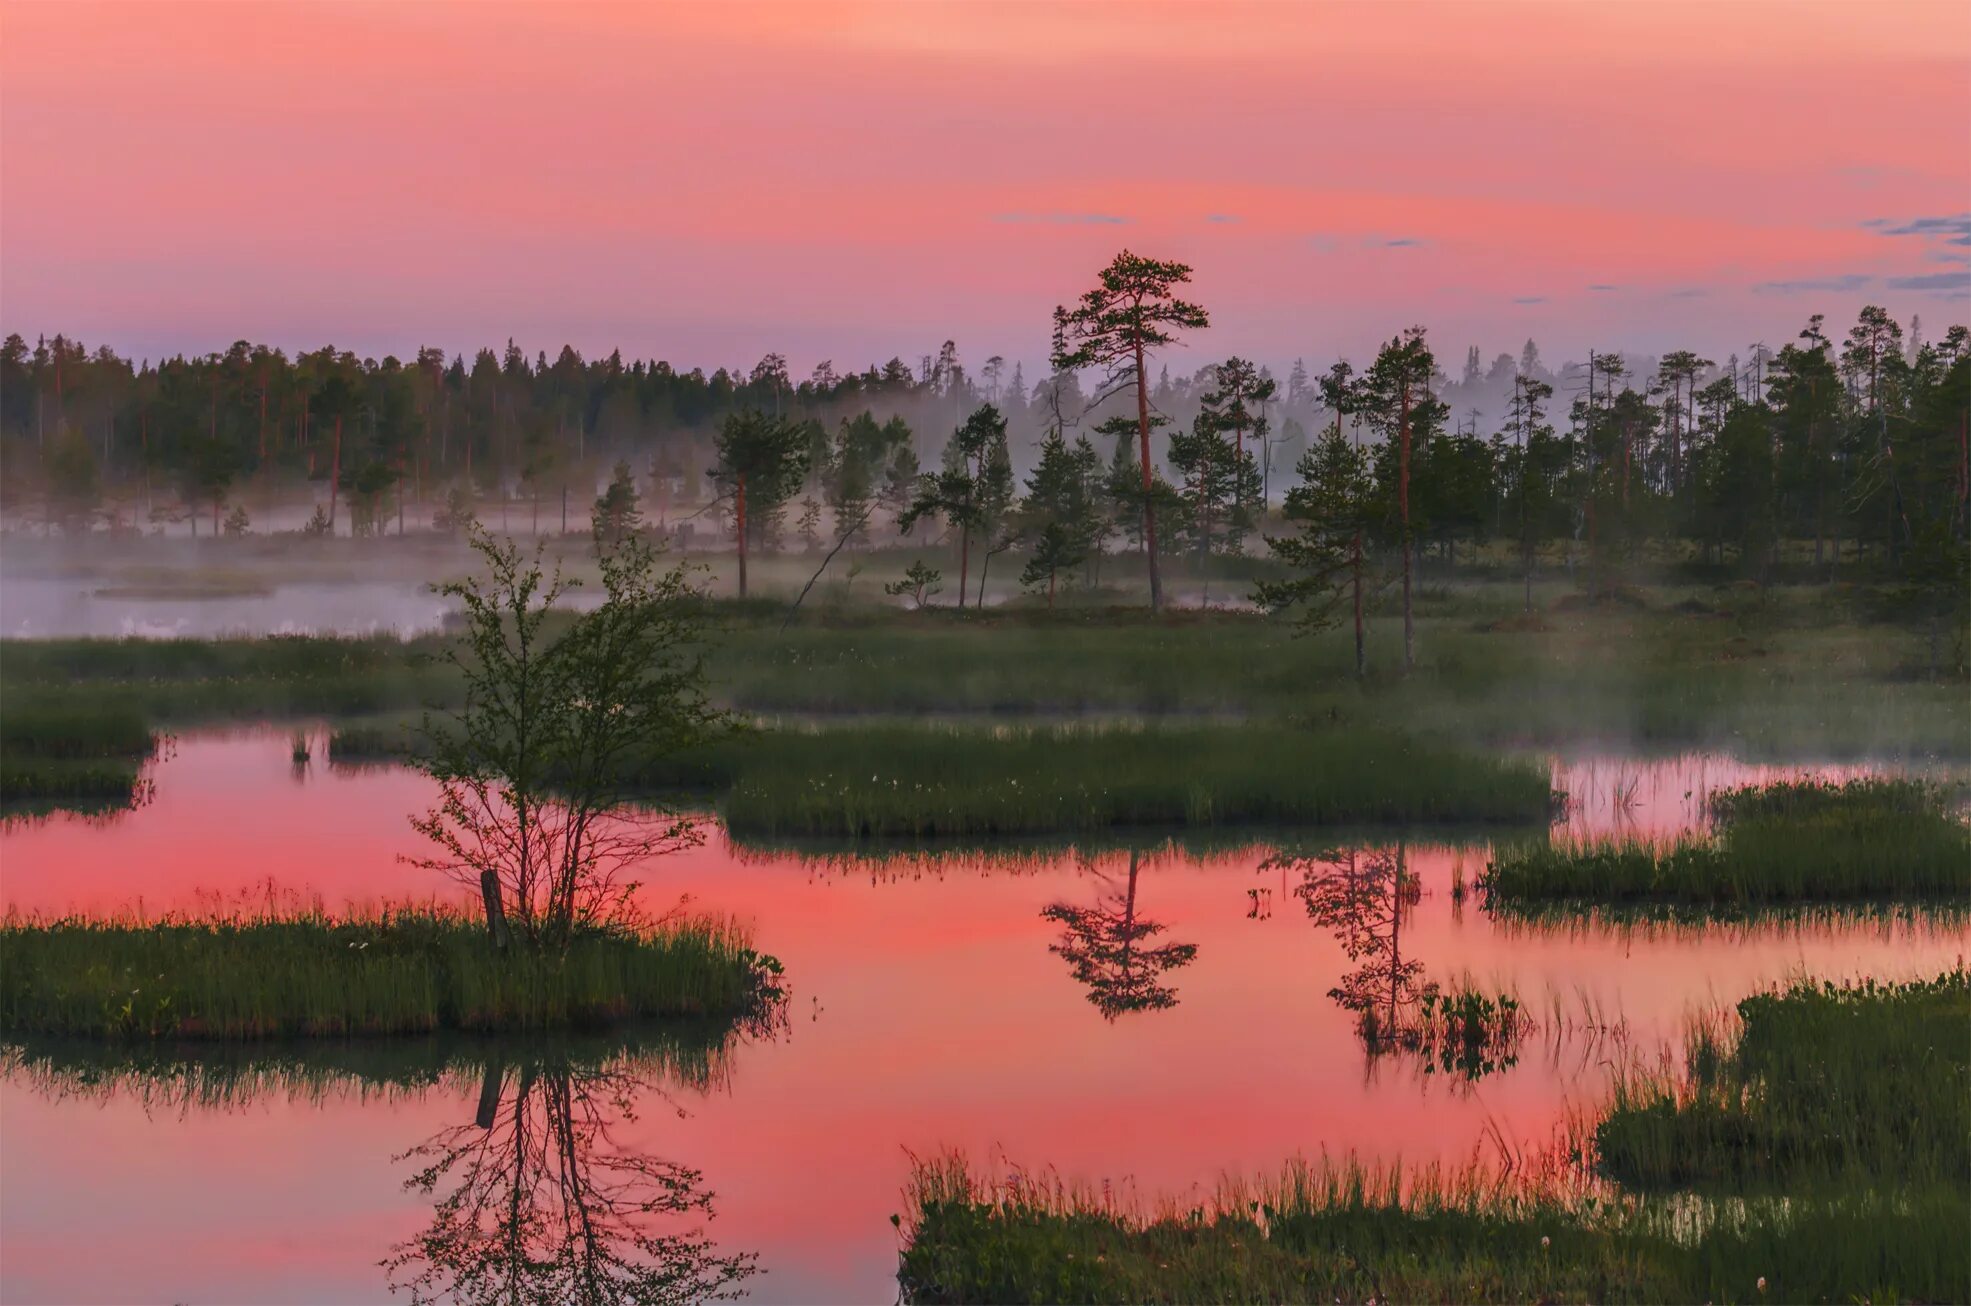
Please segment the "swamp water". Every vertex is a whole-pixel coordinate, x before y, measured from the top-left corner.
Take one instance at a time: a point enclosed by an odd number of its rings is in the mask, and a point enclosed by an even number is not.
[[[736,1290],[757,1301],[890,1300],[910,1157],[957,1146],[987,1166],[1039,1165],[1155,1195],[1208,1191],[1223,1171],[1268,1172],[1295,1154],[1457,1164],[1511,1145],[1541,1148],[1569,1116],[1600,1105],[1612,1062],[1675,1045],[1686,1013],[1793,976],[1910,978],[1952,966],[1971,937],[1961,916],[1814,914],[1715,924],[1500,921],[1453,887],[1484,870],[1486,846],[1425,833],[1372,835],[1329,855],[1271,864],[1271,845],[1182,850],[1150,836],[1137,848],[876,858],[734,847],[711,825],[702,846],[650,866],[645,902],[737,917],[785,964],[793,998],[777,1027],[726,1034],[689,1030],[546,1042],[443,1040],[166,1051],[153,1060],[69,1045],[16,1049],[0,1076],[0,1300],[365,1301],[405,1290],[494,1298],[520,1277],[544,1301],[566,1296],[583,1275],[660,1265],[640,1286],[662,1299]],[[418,846],[405,818],[429,804],[429,782],[402,769],[292,762],[287,731],[183,737],[154,768],[155,799],[117,817],[25,820],[0,828],[0,899],[15,912],[117,914],[233,909],[302,896],[336,907],[442,896],[448,887],[396,860]],[[1666,838],[1699,822],[1710,789],[1801,772],[1698,757],[1643,763],[1603,757],[1556,765],[1571,801],[1557,838],[1627,832]],[[1358,1031],[1362,1015],[1465,977],[1486,991],[1516,991],[1533,1025],[1512,1059],[1472,1078],[1416,1052],[1370,1056]],[[1334,893],[1337,883],[1388,886],[1388,899]]]

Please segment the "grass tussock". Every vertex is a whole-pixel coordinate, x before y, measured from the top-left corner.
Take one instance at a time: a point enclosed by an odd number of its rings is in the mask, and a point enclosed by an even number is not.
[[[1532,765],[1377,732],[1305,730],[1253,725],[1240,727],[948,729],[897,726],[764,734],[735,756],[736,773],[722,807],[735,836],[912,837],[1019,835],[1047,831],[1089,831],[1122,826],[1538,821],[1550,810],[1549,777]]]
[[[10,695],[0,718],[0,805],[11,807],[104,807],[130,803],[137,795],[141,769],[157,748],[157,740],[142,714],[131,709],[66,702],[23,701],[20,695]]]
[[[1896,1195],[1851,1194],[1791,1203],[1688,1202],[1674,1208],[1524,1179],[1508,1184],[1475,1169],[1414,1175],[1350,1163],[1294,1164],[1274,1179],[1256,1184],[1228,1181],[1205,1201],[1150,1207],[1112,1193],[1019,1174],[998,1182],[975,1177],[961,1156],[946,1156],[918,1164],[905,1197],[909,1213],[898,1275],[904,1300],[921,1302],[1608,1302],[1884,1300],[1958,1300],[1971,1284],[1971,1256],[1959,1235],[1971,1208],[1961,1189]]]
[[[1764,904],[1910,898],[1961,901],[1971,894],[1971,830],[1949,808],[1943,790],[1909,780],[1873,779],[1837,784],[1791,782],[1724,792],[1712,800],[1719,827],[1713,836],[1687,836],[1665,846],[1633,841],[1572,846],[1534,843],[1501,849],[1480,882],[1491,902],[1515,908],[1531,903],[1575,900],[1605,903],[1648,902],[1746,907]]]
[[[1595,1132],[1601,1171],[1628,1186],[1642,1188],[1787,1188],[1880,1180],[1905,1188],[1943,1186],[1971,1192],[1971,973],[1961,968],[1925,982],[1841,986],[1800,982],[1782,992],[1757,994],[1738,1003],[1735,1021],[1699,1021],[1688,1039],[1686,1075],[1653,1074],[1627,1077],[1619,1083],[1614,1104]]]
[[[423,1035],[441,1031],[535,1031],[596,1028],[636,1019],[743,1016],[774,998],[778,964],[751,951],[740,931],[717,921],[688,921],[640,934],[582,935],[562,954],[493,950],[482,927],[464,918],[430,911],[404,911],[344,922],[317,915],[138,922],[9,919],[0,923],[0,1029],[12,1035],[66,1035],[113,1039],[253,1039],[295,1036]]]

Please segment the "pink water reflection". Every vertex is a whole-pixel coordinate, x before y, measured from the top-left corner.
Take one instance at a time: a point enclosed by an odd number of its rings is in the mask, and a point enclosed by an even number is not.
[[[679,1096],[683,1117],[656,1100],[620,1131],[628,1141],[701,1170],[718,1197],[712,1231],[723,1248],[761,1253],[755,1301],[873,1300],[891,1296],[905,1153],[954,1146],[1164,1191],[1210,1184],[1223,1170],[1267,1170],[1292,1153],[1463,1160],[1495,1129],[1511,1139],[1544,1140],[1569,1108],[1598,1098],[1613,1046],[1531,1043],[1515,1068],[1464,1089],[1394,1060],[1369,1065],[1347,1014],[1327,996],[1349,965],[1334,937],[1310,922],[1283,871],[1258,869],[1264,849],[1195,857],[1156,852],[1143,859],[1135,910],[1165,925],[1164,941],[1196,944],[1196,960],[1166,974],[1178,1004],[1106,1020],[1049,946],[1059,935],[1044,907],[1092,902],[1126,871],[1126,851],[1003,864],[964,856],[913,871],[734,852],[717,839],[651,869],[648,894],[749,920],[760,946],[784,959],[796,993],[787,1035],[736,1049],[724,1088]],[[430,1217],[392,1157],[475,1109],[469,1089],[394,1100],[264,1101],[237,1112],[151,1112],[130,1099],[52,1101],[16,1078],[0,1084],[0,1299],[375,1300],[387,1295],[378,1260]],[[429,797],[425,780],[400,770],[290,773],[286,735],[188,738],[159,770],[156,802],[112,823],[54,820],[0,831],[0,895],[14,909],[50,912],[196,906],[202,893],[256,894],[267,881],[338,904],[429,895],[437,888],[394,860],[414,845],[405,817]],[[1620,1015],[1636,1045],[1671,1037],[1686,1011],[1794,974],[1907,976],[1947,966],[1965,950],[1962,925],[1909,922],[1557,931],[1498,925],[1449,887],[1483,868],[1483,849],[1405,844],[1423,894],[1406,922],[1405,949],[1434,975],[1514,985],[1539,1014],[1553,994],[1566,1011]],[[1690,787],[1662,769],[1639,813]]]

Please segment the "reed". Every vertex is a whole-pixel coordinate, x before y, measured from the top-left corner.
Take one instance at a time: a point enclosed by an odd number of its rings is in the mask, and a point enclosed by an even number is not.
[[[1351,1161],[1291,1164],[1277,1177],[1253,1183],[1228,1180],[1202,1202],[1145,1204],[1133,1196],[1018,1172],[1001,1181],[976,1177],[960,1156],[918,1162],[907,1190],[899,1281],[904,1300],[923,1302],[1269,1302],[1282,1301],[1575,1302],[1955,1300],[1971,1285],[1971,1254],[1960,1235],[1971,1209],[1962,1189],[1923,1189],[1893,1196],[1849,1192],[1786,1202],[1650,1203],[1523,1177],[1509,1183],[1480,1168],[1410,1172]]]
[[[1920,899],[1961,902],[1971,893],[1971,830],[1949,810],[1942,790],[1908,780],[1863,780],[1841,785],[1787,783],[1723,793],[1712,801],[1721,826],[1714,835],[1687,837],[1666,845],[1623,840],[1576,846],[1530,843],[1500,849],[1481,882],[1490,902],[1514,908],[1554,900],[1699,904],[1738,908],[1779,903]]]
[[[764,733],[730,758],[736,773],[722,805],[728,827],[740,837],[965,837],[1161,826],[1296,825],[1336,823],[1538,821],[1550,810],[1550,783],[1544,772],[1531,765],[1386,733],[1250,726],[964,729],[902,726]]]
[[[1835,1185],[1901,1187],[1954,1186],[1962,1194],[1971,1176],[1971,974],[1960,968],[1931,980],[1899,984],[1796,984],[1782,991],[1756,994],[1737,1004],[1735,1021],[1701,1020],[1691,1030],[1682,1077],[1660,1072],[1623,1077],[1612,1107],[1595,1131],[1601,1171],[1628,1186],[1643,1188],[1767,1188]]]

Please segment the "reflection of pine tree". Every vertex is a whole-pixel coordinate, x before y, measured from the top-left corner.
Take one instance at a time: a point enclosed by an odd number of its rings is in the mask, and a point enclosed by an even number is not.
[[[1136,908],[1140,854],[1132,848],[1126,885],[1120,892],[1110,884],[1093,907],[1082,908],[1059,902],[1045,908],[1041,915],[1064,926],[1061,941],[1049,949],[1068,961],[1074,978],[1088,989],[1089,1000],[1110,1020],[1125,1012],[1173,1007],[1178,1000],[1174,989],[1160,982],[1160,975],[1192,963],[1198,947],[1189,943],[1147,944],[1166,927],[1138,915]]]
[[[1400,1041],[1416,1025],[1419,1003],[1437,991],[1436,983],[1423,979],[1423,963],[1403,954],[1404,919],[1420,898],[1420,885],[1406,870],[1406,848],[1400,842],[1394,850],[1346,849],[1300,860],[1303,878],[1298,890],[1313,921],[1333,931],[1349,958],[1358,965],[1329,993],[1340,1005],[1356,1014],[1362,1036],[1371,1047]]]
[[[600,1065],[576,1066],[564,1059],[533,1063],[512,1072],[497,1063],[487,1066],[476,1121],[444,1130],[407,1154],[422,1166],[406,1185],[429,1194],[447,1183],[430,1226],[386,1260],[395,1286],[408,1287],[414,1301],[562,1303],[689,1302],[738,1296],[737,1285],[755,1271],[751,1254],[722,1255],[698,1226],[711,1215],[711,1198],[696,1170],[617,1146],[611,1134],[617,1122],[632,1120],[632,1095],[651,1086],[630,1057]]]

